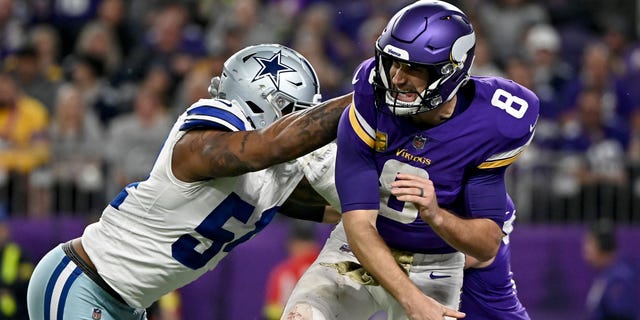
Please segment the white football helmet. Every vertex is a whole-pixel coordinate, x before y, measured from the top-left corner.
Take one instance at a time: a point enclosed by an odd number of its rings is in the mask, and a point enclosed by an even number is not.
[[[240,105],[256,129],[266,127],[284,115],[294,111],[310,107],[320,102],[321,98],[318,78],[312,66],[302,55],[290,48],[277,44],[260,44],[240,50],[225,61],[221,78],[214,77],[208,90],[213,97],[235,101]]]

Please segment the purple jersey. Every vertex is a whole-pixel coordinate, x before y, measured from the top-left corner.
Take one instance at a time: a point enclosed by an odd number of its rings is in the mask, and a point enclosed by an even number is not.
[[[386,109],[376,108],[374,93],[372,84],[374,60],[369,59],[359,66],[353,79],[354,89],[353,103],[343,114],[338,131],[338,147],[335,179],[343,212],[354,210],[380,210],[377,222],[378,232],[391,248],[423,253],[445,253],[455,251],[420,219],[418,211],[412,203],[402,203],[390,194],[390,184],[399,172],[425,176],[434,182],[439,206],[464,217],[490,218],[502,227],[506,205],[506,188],[504,184],[504,169],[516,159],[531,141],[538,114],[538,99],[531,91],[511,81],[499,78],[472,77],[469,83],[462,88],[467,94],[458,93],[458,103],[455,116],[440,125],[426,129],[422,129],[413,124],[409,117],[394,116]]]
[[[483,268],[470,268],[465,270],[461,299],[460,311],[465,312],[468,320],[491,320],[495,319],[514,320],[529,320],[530,318],[526,310],[522,305],[517,296],[516,287],[510,267],[510,255],[509,234],[513,229],[513,223],[516,211],[513,203],[509,197],[504,217],[505,221],[503,227],[504,237],[495,259],[490,265]]]
[[[588,319],[593,320],[620,319],[638,319],[637,304],[638,290],[636,286],[637,278],[635,267],[623,258],[618,258],[614,263],[602,271],[593,282],[587,297],[587,309],[589,314]]]

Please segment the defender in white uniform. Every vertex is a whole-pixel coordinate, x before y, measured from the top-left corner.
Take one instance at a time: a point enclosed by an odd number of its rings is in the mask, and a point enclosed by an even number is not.
[[[243,49],[226,61],[221,80],[214,78],[210,87],[211,95],[225,99],[203,99],[192,105],[179,118],[172,129],[147,180],[130,184],[106,207],[100,220],[87,227],[82,237],[60,245],[51,251],[38,263],[28,288],[28,306],[31,319],[145,319],[144,309],[163,295],[196,279],[205,272],[212,269],[237,245],[251,238],[268,224],[303,176],[302,169],[294,160],[335,139],[338,118],[351,99],[348,95],[308,109],[320,100],[318,80],[313,69],[306,59],[291,49],[278,45],[260,45]],[[296,108],[309,108],[295,113]]]

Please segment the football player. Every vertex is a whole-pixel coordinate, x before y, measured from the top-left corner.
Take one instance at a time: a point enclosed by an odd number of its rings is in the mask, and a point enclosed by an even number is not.
[[[510,262],[510,235],[514,228],[514,222],[516,218],[516,210],[512,198],[507,194],[506,208],[503,215],[504,221],[502,228],[503,236],[498,252],[495,257],[486,261],[480,261],[471,256],[466,256],[460,310],[466,314],[466,319],[481,320],[503,319],[508,320],[529,320],[530,317],[518,297]],[[336,143],[331,143],[303,157],[301,161],[305,175],[313,189],[335,208],[341,208],[334,180],[335,169]],[[308,286],[312,289],[316,287],[314,272],[325,269],[316,265],[323,263],[324,259],[318,259],[315,263],[314,271],[309,271],[307,276],[296,285],[302,288],[298,292],[305,292],[303,287]],[[323,250],[330,251],[330,245],[327,245]],[[340,248],[347,243],[341,243]]]
[[[201,99],[189,107],[177,120],[167,138],[147,179],[127,186],[105,208],[99,221],[88,226],[81,237],[59,245],[53,249],[38,263],[28,288],[28,306],[30,319],[91,319],[97,315],[103,320],[145,319],[144,310],[161,296],[193,281],[216,266],[235,247],[248,240],[267,225],[303,177],[294,160],[335,139],[338,119],[350,100],[349,94],[315,106],[320,100],[318,79],[309,62],[292,49],[278,45],[267,44],[245,48],[226,60],[219,83],[213,80],[210,90],[216,99]]]
[[[460,302],[465,254],[484,264],[495,258],[501,246],[507,201],[504,170],[521,154],[532,139],[540,102],[533,92],[509,80],[492,77],[470,77],[468,72],[474,57],[475,33],[467,16],[455,6],[441,1],[417,1],[395,14],[376,42],[375,57],[366,60],[357,68],[353,81],[354,91],[353,102],[341,119],[338,130],[335,178],[343,219],[332,233],[318,259],[301,279],[285,308],[284,319],[367,319],[384,311],[388,319],[441,319],[445,317],[461,318],[465,315],[457,310]]]

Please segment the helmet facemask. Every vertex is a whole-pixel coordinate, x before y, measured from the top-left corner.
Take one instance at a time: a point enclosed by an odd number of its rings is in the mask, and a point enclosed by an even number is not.
[[[428,111],[436,107],[442,103],[442,97],[434,90],[441,81],[442,78],[436,70],[439,66],[433,66],[408,63],[396,59],[387,54],[383,53],[376,56],[377,63],[376,68],[377,75],[374,84],[379,92],[384,95],[384,101],[395,115],[410,115]],[[394,62],[402,64],[402,68],[418,69],[422,69],[426,70],[428,85],[425,89],[420,92],[416,91],[404,91],[397,88],[392,83],[391,68]],[[409,102],[398,99],[399,94],[416,94],[416,100]],[[439,79],[434,81],[431,79]]]

